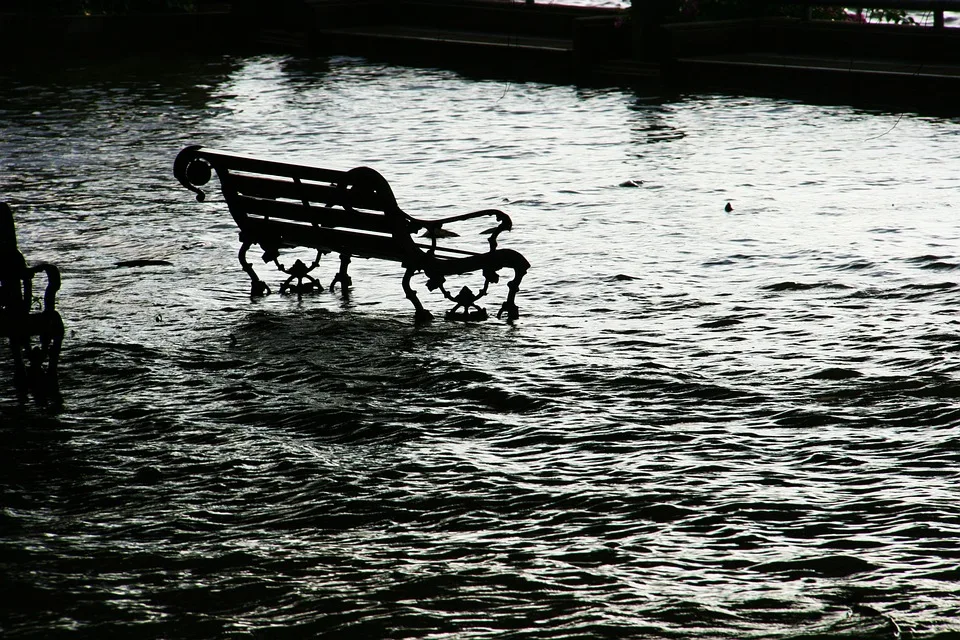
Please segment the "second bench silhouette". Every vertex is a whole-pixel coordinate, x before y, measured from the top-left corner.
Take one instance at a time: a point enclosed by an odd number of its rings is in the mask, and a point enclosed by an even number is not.
[[[53,264],[28,265],[19,249],[12,209],[5,203],[0,202],[0,333],[8,338],[14,366],[14,386],[23,401],[31,392],[38,401],[59,398],[58,365],[64,330],[62,319],[56,308],[56,295],[61,285],[60,270]],[[46,276],[46,282],[42,298],[34,299],[34,280],[41,272]]]

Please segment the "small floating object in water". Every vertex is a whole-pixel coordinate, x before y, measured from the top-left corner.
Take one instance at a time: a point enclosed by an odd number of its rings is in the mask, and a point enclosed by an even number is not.
[[[805,377],[810,379],[825,380],[845,380],[854,378],[863,377],[862,373],[854,369],[850,369],[839,367],[831,367],[809,375]]]
[[[136,259],[134,260],[120,261],[115,263],[115,266],[119,268],[134,268],[148,266],[172,266],[172,263],[166,260],[148,259]]]
[[[623,182],[618,186],[622,187],[637,188],[643,184],[643,180],[628,180]]]
[[[163,479],[163,474],[157,467],[147,466],[137,470],[134,475],[134,481],[141,484],[155,484]]]
[[[715,329],[719,329],[742,324],[742,320],[736,318],[728,317],[702,323],[698,326],[702,328]]]
[[[733,209],[732,205],[729,202],[725,205],[724,210],[728,213],[732,211]]]

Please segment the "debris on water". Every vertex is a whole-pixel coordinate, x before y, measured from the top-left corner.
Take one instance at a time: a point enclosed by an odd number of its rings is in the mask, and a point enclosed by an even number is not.
[[[157,468],[152,466],[146,466],[137,470],[134,476],[135,481],[142,484],[154,484],[160,481],[163,476],[162,472]]]
[[[627,180],[619,184],[620,187],[634,188],[638,188],[643,184],[643,180]]]
[[[717,320],[704,322],[698,325],[699,327],[712,329],[717,328],[723,328],[740,324],[742,324],[742,320],[730,317],[728,318],[722,318]]]
[[[830,367],[806,376],[810,379],[827,380],[844,380],[861,377],[863,374],[857,370],[838,367]]]
[[[733,209],[732,205],[729,202],[725,205],[724,210],[728,213],[732,211]]]
[[[172,263],[166,260],[154,259],[134,259],[136,260],[119,261],[115,263],[115,266],[119,268],[135,268],[149,266],[172,266]]]

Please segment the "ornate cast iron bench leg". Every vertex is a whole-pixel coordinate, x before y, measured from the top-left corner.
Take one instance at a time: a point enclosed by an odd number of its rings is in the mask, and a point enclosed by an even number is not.
[[[435,276],[431,278],[427,285],[430,290],[439,288],[445,298],[456,304],[445,313],[445,319],[460,321],[479,321],[486,320],[488,316],[485,309],[477,305],[477,301],[485,296],[491,282],[496,282],[498,278],[497,273],[484,271],[485,281],[479,292],[475,294],[469,287],[463,286],[456,296],[451,295],[444,286],[445,278],[441,276]]]
[[[61,316],[58,312],[54,312],[51,316],[50,323],[50,331],[46,339],[46,345],[41,345],[41,349],[46,349],[48,353],[47,360],[46,382],[47,390],[55,400],[60,401],[59,376],[58,368],[60,354],[65,331]]]
[[[523,259],[524,266],[515,266],[515,278],[507,284],[509,292],[507,298],[503,303],[497,315],[500,319],[505,313],[508,321],[519,319],[519,310],[515,302],[515,298],[519,290],[520,284],[530,265]]]
[[[410,286],[410,281],[412,277],[418,270],[408,266],[405,272],[402,283],[404,292],[406,296],[415,306],[415,322],[419,323],[428,322],[433,319],[432,314],[424,308],[416,293]]]
[[[464,286],[456,296],[451,296],[444,290],[444,294],[450,299],[456,303],[454,307],[447,311],[445,315],[446,319],[452,320],[479,321],[486,320],[488,316],[486,310],[476,304],[476,301],[486,293],[487,283],[485,283],[483,288],[480,293],[474,294],[469,287]]]
[[[29,393],[29,379],[23,357],[24,347],[27,342],[21,338],[11,336],[9,339],[9,345],[14,365],[13,385],[21,402],[25,402]]]
[[[65,331],[61,315],[55,308],[56,302],[56,293],[60,290],[61,280],[59,269],[52,264],[41,264],[26,270],[24,280],[24,301],[27,306],[24,330],[22,334],[24,353],[29,363],[27,374],[27,383],[38,402],[50,401],[60,404],[58,372],[59,358]],[[29,306],[33,301],[33,292],[32,283],[34,276],[41,272],[46,275],[47,283],[40,313],[29,313]],[[33,345],[32,336],[37,336],[39,344]]]
[[[246,254],[252,243],[248,241],[243,243],[240,249],[238,257],[240,263],[243,269],[251,279],[251,297],[259,297],[270,294],[270,289],[268,285],[259,278],[251,264],[246,259]]]
[[[293,266],[288,269],[275,258],[274,263],[281,272],[285,273],[289,276],[279,288],[279,293],[283,294],[290,290],[297,293],[298,297],[302,297],[303,293],[310,293],[314,291],[323,291],[323,287],[317,279],[308,274],[319,265],[322,254],[319,250],[315,259],[309,267],[299,259],[296,260]],[[296,285],[291,285],[294,279],[298,280]],[[304,279],[309,280],[306,285],[303,283]]]
[[[24,350],[27,355],[29,363],[26,373],[27,384],[30,391],[38,401],[51,400],[60,403],[60,396],[58,374],[59,357],[64,335],[64,327],[60,314],[55,311],[45,311],[37,315],[36,322],[40,325],[39,334],[39,344],[35,347],[28,338],[23,344]]]
[[[519,291],[519,285],[520,277],[518,277],[506,285],[508,286],[509,292],[507,299],[502,304],[501,308],[498,312],[497,317],[500,318],[506,313],[507,320],[515,320],[519,318],[519,309],[514,300],[517,292]]]
[[[340,254],[340,268],[338,272],[334,277],[330,284],[330,289],[332,292],[339,281],[342,291],[346,292],[352,285],[352,280],[348,274],[347,270],[351,260],[350,254],[345,254]]]

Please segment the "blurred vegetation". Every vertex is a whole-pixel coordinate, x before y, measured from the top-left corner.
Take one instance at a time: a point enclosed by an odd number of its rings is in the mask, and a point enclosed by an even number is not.
[[[671,22],[706,20],[722,20],[755,17],[802,17],[806,9],[800,5],[759,2],[755,0],[663,0],[664,19]],[[916,24],[904,9],[854,9],[844,8],[851,5],[840,5],[836,6],[810,6],[810,15],[811,19],[865,23],[888,23],[910,25]],[[639,0],[634,4],[638,7],[646,0]]]
[[[866,11],[866,21],[871,22],[885,22],[897,24],[913,25],[917,24],[913,17],[909,16],[906,10],[902,9],[870,9]]]

